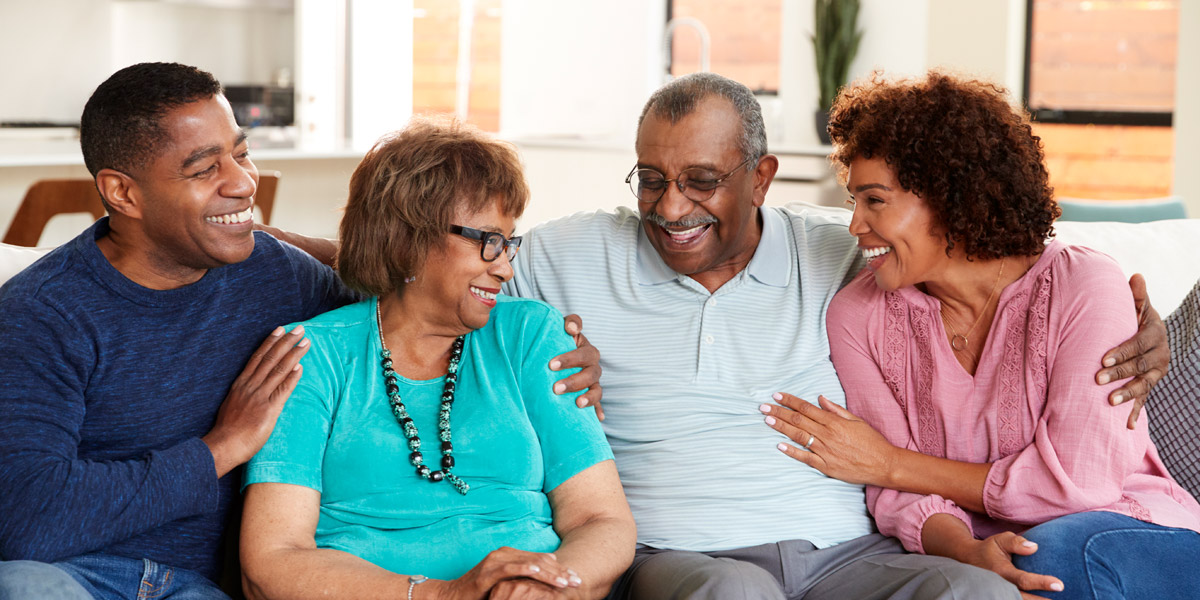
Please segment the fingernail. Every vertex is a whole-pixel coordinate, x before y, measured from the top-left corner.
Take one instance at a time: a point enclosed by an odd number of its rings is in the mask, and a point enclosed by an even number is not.
[[[530,565],[529,569],[531,573],[536,573],[540,572],[540,568],[536,565]]]
[[[560,383],[556,383],[554,386],[554,392],[557,394],[561,394],[565,391],[566,387],[565,384]]]
[[[765,419],[766,424],[770,425],[774,425],[776,423],[776,419],[775,418],[771,416],[766,416]]]
[[[311,343],[309,339],[308,338],[304,338],[296,345],[299,347],[306,347]]]
[[[1101,373],[1098,378],[1098,383],[1101,385],[1108,384],[1111,379],[1108,373]]]
[[[1111,397],[1110,401],[1113,406],[1121,404],[1124,400],[1124,394],[1121,392],[1115,392]]]
[[[1031,548],[1036,548],[1037,546],[1036,542],[1028,541],[1028,540],[1023,542],[1023,546]]]
[[[1113,367],[1116,363],[1116,359],[1112,357],[1105,357],[1102,364],[1106,367]]]
[[[782,443],[778,443],[780,444],[777,444],[777,449],[781,450],[786,452],[788,448],[786,444]]]
[[[301,369],[301,364],[297,363],[292,369],[292,371],[297,371]]]
[[[582,398],[577,399],[576,403],[578,408],[585,408],[587,405],[587,401],[586,399],[581,397]]]
[[[562,577],[559,577],[555,579],[556,583],[561,587],[564,587],[568,585],[568,581],[567,579]]]
[[[281,326],[279,326],[272,331],[270,335],[272,337],[276,337],[280,336],[284,333],[285,329]]]
[[[782,400],[783,398],[782,394],[778,392],[777,392],[772,395],[773,399],[777,401]]]
[[[766,404],[761,404],[759,407],[760,412],[764,413],[769,413],[771,406]]]
[[[304,331],[304,325],[300,325],[296,327],[290,332],[294,335],[303,335]]]
[[[580,586],[582,584],[582,580],[577,575],[573,575],[569,578],[571,583],[571,584],[576,587]]]
[[[552,370],[558,371],[561,367],[561,361],[557,360],[552,360],[550,364],[551,371]]]
[[[1053,591],[1060,592],[1064,590],[1064,585],[1060,582],[1053,582],[1050,587]]]

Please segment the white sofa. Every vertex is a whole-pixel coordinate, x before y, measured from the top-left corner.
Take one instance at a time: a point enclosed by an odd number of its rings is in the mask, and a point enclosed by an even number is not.
[[[1175,309],[1200,277],[1200,253],[1196,250],[1200,242],[1200,219],[1179,219],[1136,224],[1100,222],[1060,222],[1055,225],[1059,239],[1068,243],[1088,246],[1106,253],[1115,258],[1128,275],[1141,272],[1145,277],[1152,303],[1163,317]],[[46,251],[0,244],[0,285],[42,255]],[[793,205],[821,211],[843,211],[843,209],[800,205]]]
[[[1091,247],[1112,256],[1129,276],[1137,272],[1144,275],[1152,304],[1164,318],[1176,309],[1200,278],[1200,219],[1177,219],[1134,224],[1129,223],[1061,221],[1055,224],[1057,238],[1067,243]]]

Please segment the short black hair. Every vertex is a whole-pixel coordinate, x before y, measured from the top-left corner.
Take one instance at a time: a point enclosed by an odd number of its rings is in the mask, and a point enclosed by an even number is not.
[[[80,140],[85,165],[94,178],[101,169],[111,169],[128,174],[147,165],[164,144],[170,142],[169,133],[161,124],[162,117],[170,110],[189,103],[222,94],[222,86],[210,73],[187,65],[157,62],[136,64],[119,70],[98,86],[85,105],[81,119]]]

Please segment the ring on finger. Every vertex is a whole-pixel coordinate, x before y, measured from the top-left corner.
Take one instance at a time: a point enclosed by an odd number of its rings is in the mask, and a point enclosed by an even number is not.
[[[815,436],[810,434],[810,436],[805,444],[803,444],[802,448],[806,450],[809,450],[811,446],[814,442],[815,440]]]

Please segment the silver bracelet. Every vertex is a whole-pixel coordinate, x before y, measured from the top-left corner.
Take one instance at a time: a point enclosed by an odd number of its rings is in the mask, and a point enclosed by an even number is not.
[[[413,593],[415,586],[428,580],[428,578],[422,575],[416,575],[414,576],[409,576],[409,581],[410,585],[409,587],[407,596],[408,600],[413,600]]]

